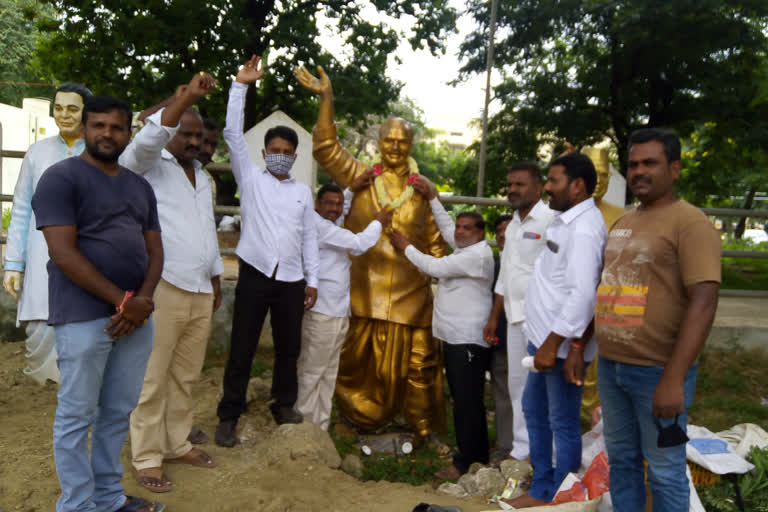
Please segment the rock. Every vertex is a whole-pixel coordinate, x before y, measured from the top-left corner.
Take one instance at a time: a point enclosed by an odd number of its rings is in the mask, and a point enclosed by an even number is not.
[[[475,479],[478,489],[478,494],[486,498],[489,498],[502,492],[506,481],[499,470],[492,468],[480,468],[475,475]]]
[[[438,493],[444,494],[459,498],[464,498],[469,496],[464,487],[458,484],[449,482],[445,482],[438,487],[437,490]]]
[[[363,474],[363,464],[360,458],[356,455],[352,454],[348,454],[342,461],[341,466],[342,471],[358,479],[361,479]]]
[[[328,433],[315,424],[308,422],[298,424],[284,424],[276,428],[259,446],[264,448],[265,457],[271,465],[281,460],[292,459],[303,459],[309,462],[316,462],[333,469],[339,468],[341,464],[341,459]]]
[[[469,467],[467,472],[471,474],[475,474],[481,469],[485,467],[484,465],[478,462],[474,462]]]
[[[501,473],[505,481],[509,478],[513,478],[519,482],[525,480],[532,470],[532,466],[528,462],[515,460],[516,459],[507,459],[501,462],[500,467]]]
[[[470,473],[466,473],[460,477],[458,481],[458,484],[463,487],[463,488],[468,495],[474,496],[478,494],[479,489],[474,475]]]

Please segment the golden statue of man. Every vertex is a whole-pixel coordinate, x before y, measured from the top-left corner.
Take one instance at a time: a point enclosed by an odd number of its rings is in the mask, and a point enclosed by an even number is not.
[[[444,421],[442,368],[438,342],[431,336],[432,302],[431,279],[420,272],[383,235],[375,246],[361,256],[352,257],[351,274],[351,312],[350,327],[341,352],[336,389],[337,407],[343,418],[362,430],[375,430],[387,424],[398,414],[402,414],[417,435],[417,441],[425,439],[434,431],[442,428]],[[413,147],[413,129],[406,120],[391,117],[380,128],[378,141],[381,159],[367,185],[355,194],[344,226],[356,233],[365,228],[379,209],[387,207],[393,209],[392,227],[405,234],[418,250],[436,257],[444,256],[449,251],[433,219],[429,203],[419,194],[413,194],[411,175],[418,172],[409,156]],[[353,157],[338,141],[334,118],[333,93],[330,79],[319,66],[317,78],[302,67],[295,71],[300,84],[320,97],[318,120],[313,132],[313,156],[338,184],[344,187],[371,172],[369,165]]]
[[[603,200],[608,188],[611,174],[607,150],[593,147],[585,147],[580,151],[591,159],[597,172],[597,181],[593,196],[595,202],[602,214],[606,225],[609,230],[615,221],[627,211],[623,207],[615,205]],[[597,387],[597,359],[588,367],[584,381],[584,391],[582,401],[581,416],[583,420],[590,421],[594,410],[601,404]]]

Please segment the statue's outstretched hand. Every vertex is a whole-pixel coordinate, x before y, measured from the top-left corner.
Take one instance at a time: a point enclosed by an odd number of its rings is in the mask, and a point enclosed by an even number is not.
[[[316,77],[309,72],[307,70],[304,66],[295,68],[295,75],[300,84],[305,88],[319,95],[326,95],[332,93],[332,88],[330,80],[321,66],[317,66],[318,73],[318,77]]]
[[[251,84],[262,78],[264,71],[263,63],[261,63],[261,57],[253,55],[239,70],[236,76],[236,81],[245,84]]]

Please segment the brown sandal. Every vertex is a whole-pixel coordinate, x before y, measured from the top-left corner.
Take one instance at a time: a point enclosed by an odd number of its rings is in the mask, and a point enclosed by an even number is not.
[[[175,464],[186,464],[198,467],[207,468],[213,468],[217,466],[217,464],[212,457],[202,450],[193,447],[188,453],[180,457],[174,458],[164,459],[164,462]]]
[[[172,491],[172,483],[162,471],[162,468],[146,468],[139,470],[134,468],[133,472],[139,484],[140,485],[150,491],[156,493],[166,493]],[[159,478],[148,474],[151,470],[158,470],[162,473]]]

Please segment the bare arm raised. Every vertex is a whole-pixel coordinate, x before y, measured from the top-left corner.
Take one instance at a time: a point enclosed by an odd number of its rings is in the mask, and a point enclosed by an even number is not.
[[[318,77],[313,76],[304,66],[295,68],[295,75],[297,79],[302,86],[320,97],[320,107],[318,115],[317,128],[323,130],[328,129],[332,127],[334,123],[333,89],[329,78],[325,73],[321,66],[317,66]]]

